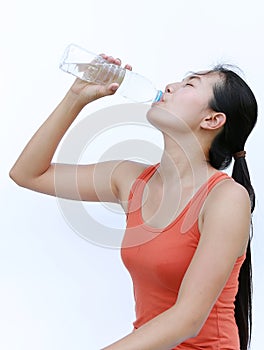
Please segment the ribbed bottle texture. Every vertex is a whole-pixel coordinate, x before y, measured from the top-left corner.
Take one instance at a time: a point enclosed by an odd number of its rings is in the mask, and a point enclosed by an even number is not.
[[[117,90],[120,94],[129,99],[136,102],[149,102],[153,101],[156,102],[162,97],[162,92],[154,87],[151,81],[144,77],[136,73],[127,70],[117,65],[110,63],[101,57],[101,56],[88,51],[76,45],[70,44],[66,49],[60,64],[60,69],[90,83],[106,85],[106,84],[117,83],[121,86]]]

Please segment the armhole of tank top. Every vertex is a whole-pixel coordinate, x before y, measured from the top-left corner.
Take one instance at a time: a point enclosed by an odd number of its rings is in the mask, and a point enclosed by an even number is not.
[[[127,220],[129,215],[130,209],[130,204],[136,191],[138,184],[138,180],[144,180],[147,176],[150,173],[159,166],[159,162],[158,164],[152,165],[149,166],[144,169],[140,175],[136,178],[131,187],[129,194],[128,200],[128,204],[126,216],[126,218]]]

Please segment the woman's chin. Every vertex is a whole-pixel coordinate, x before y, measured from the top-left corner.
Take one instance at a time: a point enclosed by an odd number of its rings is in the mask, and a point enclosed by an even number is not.
[[[146,116],[148,121],[155,126],[159,127],[157,126],[160,124],[164,125],[164,123],[167,123],[174,120],[175,118],[176,117],[161,104],[162,103],[156,102],[158,103],[153,103],[151,107],[148,111]]]

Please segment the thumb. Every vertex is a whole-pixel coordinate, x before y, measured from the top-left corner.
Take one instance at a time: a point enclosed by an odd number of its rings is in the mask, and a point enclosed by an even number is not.
[[[94,93],[95,97],[93,98],[97,99],[105,96],[112,95],[115,93],[119,86],[119,84],[115,83],[111,83],[113,84],[102,86],[95,86],[95,90]]]
[[[106,87],[106,91],[108,95],[111,95],[115,93],[119,87],[119,84],[117,83],[113,83],[111,84]]]

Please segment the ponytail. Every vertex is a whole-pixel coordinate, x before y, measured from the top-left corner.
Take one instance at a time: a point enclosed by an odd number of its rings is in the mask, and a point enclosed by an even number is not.
[[[238,291],[236,296],[235,305],[235,317],[238,328],[240,341],[240,350],[247,350],[251,340],[252,322],[252,275],[251,252],[251,248],[250,246],[252,235],[251,233],[249,240],[247,248],[246,257],[240,270],[239,278],[238,280],[239,284]],[[251,184],[249,173],[247,165],[245,158],[245,152],[243,151],[235,154],[234,157],[235,158],[232,176],[234,180],[246,188],[249,194],[250,199],[251,203],[251,212],[253,212],[255,205],[255,195],[254,190]],[[240,157],[236,156],[240,153]]]
[[[251,213],[253,213],[255,206],[255,193],[251,183],[250,177],[245,157],[246,152],[245,151],[241,151],[234,154],[235,161],[234,164],[232,173],[232,177],[234,180],[240,184],[245,187],[248,192],[250,198],[251,204]]]

